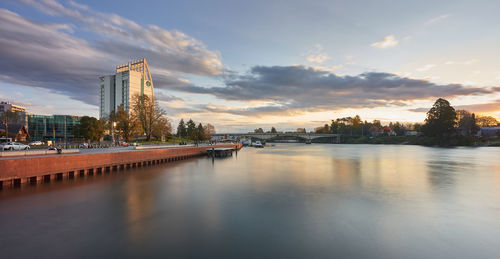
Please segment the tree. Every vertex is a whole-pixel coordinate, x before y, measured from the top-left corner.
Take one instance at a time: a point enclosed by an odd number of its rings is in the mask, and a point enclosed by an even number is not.
[[[329,133],[330,131],[330,126],[327,124],[323,125],[325,126],[315,128],[315,133]]]
[[[152,130],[152,136],[157,139],[162,140],[163,137],[168,137],[170,134],[171,136],[172,128],[170,121],[166,116],[160,118],[153,123]]]
[[[498,125],[499,124],[497,120],[494,118],[490,116],[477,116],[476,119],[477,125],[480,127],[494,127]]]
[[[80,119],[80,123],[74,127],[74,135],[87,141],[87,140],[94,141],[99,141],[104,135],[104,121],[99,120],[93,117],[85,116],[84,116]]]
[[[399,122],[395,122],[394,124],[393,122],[391,126],[390,124],[391,129],[395,132],[397,136],[404,136],[406,132],[407,128],[403,124]]]
[[[421,132],[423,127],[424,126],[420,123],[414,123],[411,127],[414,131]]]
[[[210,139],[212,136],[216,134],[216,132],[215,128],[212,124],[208,123],[203,127],[203,129],[205,136],[206,139]]]
[[[197,136],[196,135],[196,126],[195,122],[191,119],[189,119],[189,120],[186,124],[186,134],[189,139],[194,140],[195,140]]]
[[[254,132],[257,133],[264,133],[264,130],[261,128],[257,128],[259,129],[255,129]]]
[[[476,124],[475,114],[473,112],[472,114],[465,110],[458,110],[456,111],[457,115],[457,118],[458,130],[461,135],[466,136],[470,136],[475,134],[479,129],[479,128]]]
[[[196,140],[198,141],[202,141],[206,139],[205,133],[204,132],[204,128],[202,124],[200,123],[199,123],[197,128],[196,131]]]
[[[443,137],[451,135],[455,131],[455,127],[457,123],[457,115],[454,108],[450,104],[446,99],[438,98],[431,109],[427,113],[427,117],[425,120],[424,130],[424,134],[427,136]]]
[[[140,126],[142,131],[146,136],[146,140],[150,141],[153,133],[154,124],[161,119],[166,117],[166,112],[160,107],[158,103],[154,101],[146,95],[141,95],[137,94],[133,96],[132,105],[133,115],[136,120]]]
[[[306,129],[304,128],[297,128],[296,132],[299,133],[306,133]]]
[[[187,133],[186,135],[186,127],[183,119],[181,119],[177,128],[177,136],[180,137],[186,137]]]
[[[272,127],[271,129],[271,133],[277,133],[277,129],[276,131],[275,127]]]
[[[123,109],[123,105],[118,106],[118,112],[115,113],[113,112],[115,119],[117,123],[116,128],[117,131],[119,136],[120,136],[128,142],[132,136],[136,134],[138,130],[138,125],[137,121],[132,118],[131,117],[126,110]]]

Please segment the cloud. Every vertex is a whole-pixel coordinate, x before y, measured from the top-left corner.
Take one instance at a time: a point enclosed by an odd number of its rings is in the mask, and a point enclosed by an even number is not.
[[[0,80],[9,83],[43,88],[93,105],[98,105],[98,76],[113,73],[116,65],[125,63],[133,59],[144,57],[148,60],[156,88],[167,88],[173,85],[178,86],[189,84],[181,75],[185,74],[202,75],[219,75],[224,69],[218,53],[207,49],[203,43],[179,31],[168,31],[153,25],[143,26],[115,14],[101,13],[72,1],[66,6],[54,0],[35,1],[31,0],[23,0],[23,2],[49,15],[69,18],[68,23],[46,23],[28,19],[6,9],[0,9],[0,57]],[[77,37],[72,31],[79,29],[95,35],[90,41]]]
[[[429,108],[425,108],[422,107],[418,108],[408,109],[408,111],[420,113],[426,113],[430,110],[430,106]]]
[[[161,101],[162,102],[166,102],[179,101],[183,102],[185,101],[181,98],[177,97],[173,95],[166,94],[160,91],[155,91],[155,95],[154,96],[155,100]]]
[[[344,67],[344,65],[340,64],[341,65],[327,66],[312,66],[313,69],[327,71],[334,71],[340,69]]]
[[[399,41],[395,39],[394,35],[390,35],[385,37],[384,38],[382,41],[373,43],[371,45],[372,47],[381,48],[389,48],[394,47],[398,45]]]
[[[448,14],[443,14],[445,15],[441,15],[437,17],[431,19],[426,22],[425,24],[428,25],[436,23],[446,19],[452,15]]]
[[[495,100],[495,101],[488,103],[476,104],[464,105],[460,105],[455,106],[453,107],[457,110],[466,110],[470,112],[481,113],[485,113],[499,111],[500,109],[500,100]],[[408,111],[423,113],[429,112],[430,108],[431,107],[425,108],[422,107],[420,108],[409,109]]]
[[[486,113],[491,112],[500,111],[500,100],[496,100],[490,103],[477,104],[463,105],[455,106],[454,105],[455,109],[467,110],[471,112],[482,113]]]
[[[448,61],[443,64],[450,65],[469,65],[474,64],[480,61],[477,59],[469,59],[471,60],[459,61]]]
[[[436,66],[433,64],[427,64],[422,67],[416,69],[417,71],[422,72],[427,71]]]
[[[322,63],[328,59],[329,59],[329,56],[327,54],[321,53],[323,54],[311,55],[307,57],[307,61],[313,63]]]
[[[334,110],[349,108],[369,108],[389,106],[404,106],[409,102],[416,100],[432,100],[440,97],[449,98],[467,95],[483,95],[500,92],[500,88],[465,87],[459,84],[448,84],[440,85],[423,80],[404,78],[394,74],[373,72],[365,73],[355,76],[338,76],[331,72],[302,66],[255,66],[248,73],[226,79],[224,86],[210,88],[191,85],[174,88],[179,91],[197,94],[205,94],[212,95],[224,100],[245,102],[254,101],[267,102],[271,104],[252,107],[236,108],[207,107],[206,110],[249,116],[270,115],[295,115],[310,112]]]
[[[313,48],[307,51],[304,55],[307,56],[306,61],[312,63],[316,63],[321,64],[325,62],[326,60],[330,59],[329,55],[326,53],[325,52],[323,46],[320,44],[316,44]]]

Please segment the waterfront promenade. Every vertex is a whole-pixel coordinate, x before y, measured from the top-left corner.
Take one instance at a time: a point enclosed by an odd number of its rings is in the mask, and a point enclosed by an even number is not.
[[[0,159],[0,188],[19,185],[26,183],[34,183],[50,181],[58,179],[71,178],[81,176],[99,174],[120,170],[182,160],[198,156],[205,155],[207,148],[241,148],[242,144],[219,144],[208,146],[179,146],[160,148],[157,147],[149,149],[145,148],[134,150],[128,150],[108,152],[65,154],[55,154],[31,156],[5,157]]]

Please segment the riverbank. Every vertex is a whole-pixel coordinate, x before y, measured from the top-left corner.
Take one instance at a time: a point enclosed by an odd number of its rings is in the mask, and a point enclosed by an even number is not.
[[[198,156],[205,155],[208,148],[233,148],[240,149],[242,144],[220,144],[222,145],[205,146],[169,147],[171,148],[140,150],[126,150],[118,152],[108,152],[84,154],[60,154],[20,157],[4,158],[0,159],[0,187],[5,187],[19,185],[26,183],[35,183],[43,181],[49,181],[57,179],[70,178],[87,175],[100,174],[113,171],[176,161]]]
[[[445,139],[440,138],[436,137],[416,136],[383,136],[379,137],[357,136],[343,136],[341,139],[341,143],[346,144],[402,144],[411,145],[434,146],[500,146],[500,138],[488,139],[484,139],[472,137],[467,137],[459,136],[451,138]]]

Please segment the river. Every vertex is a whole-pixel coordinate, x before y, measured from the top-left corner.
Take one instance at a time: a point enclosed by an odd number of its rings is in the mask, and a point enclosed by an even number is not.
[[[4,258],[105,258],[119,257],[192,258],[500,258],[500,148],[437,148],[397,145],[379,145],[278,144],[261,149],[244,148],[230,158],[220,159],[200,158],[72,180],[0,190],[0,255]]]

